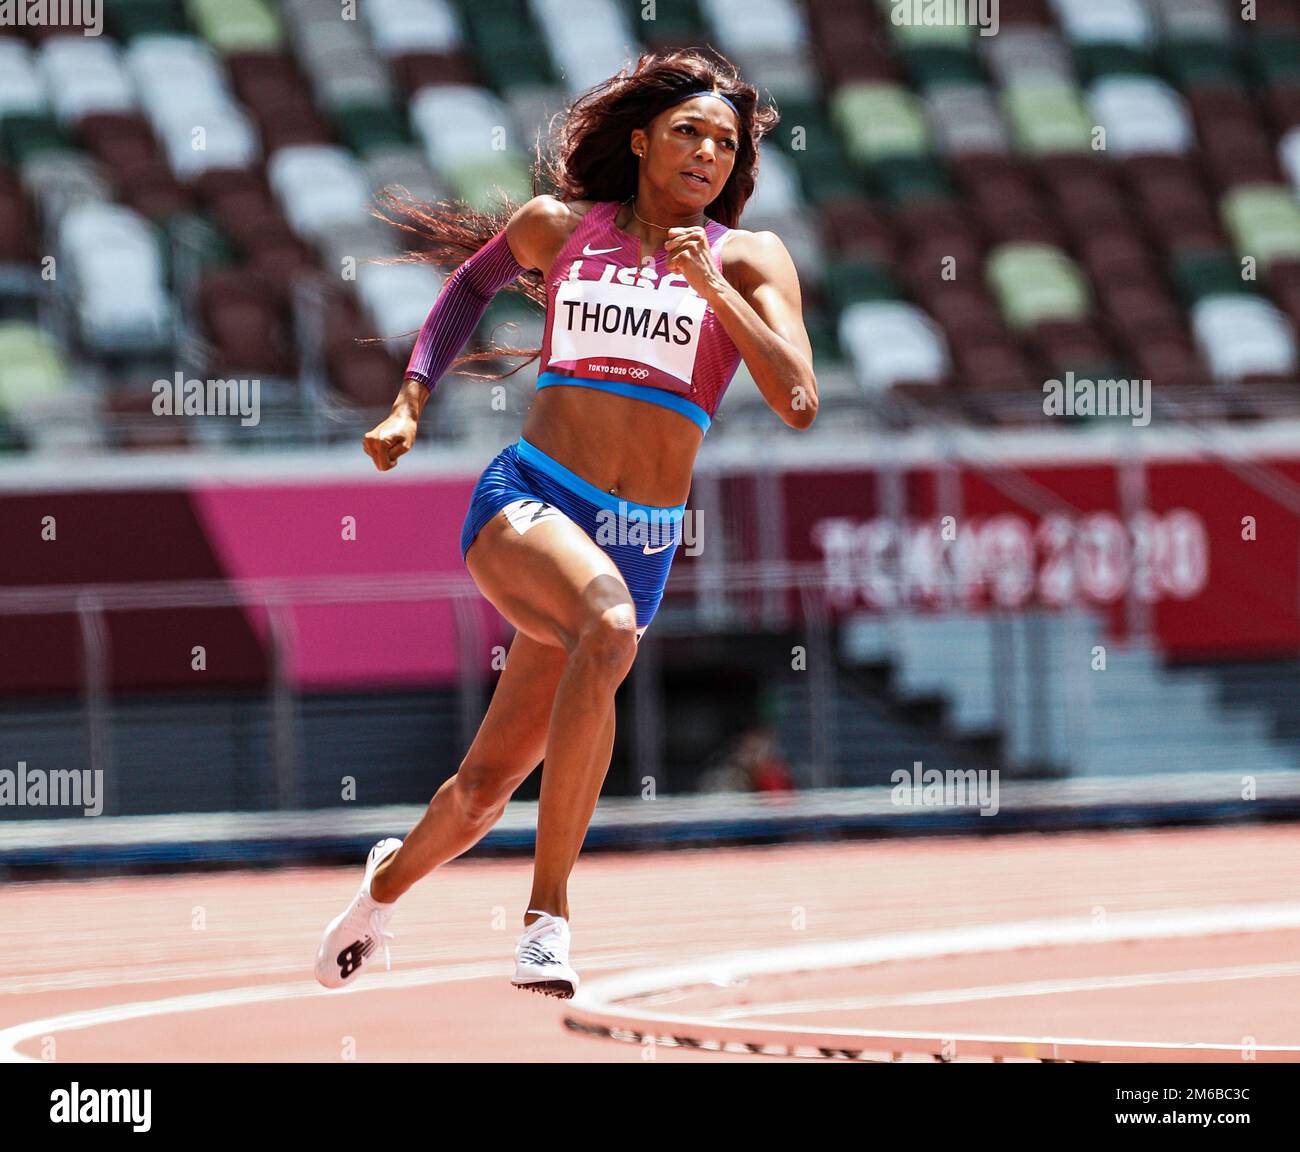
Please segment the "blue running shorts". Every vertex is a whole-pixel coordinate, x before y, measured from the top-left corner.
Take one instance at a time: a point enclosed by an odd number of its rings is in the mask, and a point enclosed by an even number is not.
[[[517,442],[506,446],[486,467],[475,486],[461,533],[462,559],[483,525],[496,513],[504,510],[509,522],[521,535],[542,519],[562,513],[574,522],[615,562],[635,603],[638,640],[658,609],[674,555],[680,543],[685,506],[659,507],[630,502],[600,490],[521,437]]]

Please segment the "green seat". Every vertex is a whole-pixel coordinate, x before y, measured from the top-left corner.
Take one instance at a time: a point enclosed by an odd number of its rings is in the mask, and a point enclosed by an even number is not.
[[[70,145],[62,129],[53,117],[44,113],[12,113],[4,116],[0,123],[0,155],[16,168],[31,157],[43,151],[59,151],[68,150]]]
[[[902,61],[913,86],[927,91],[948,85],[968,85],[972,83],[987,83],[978,61],[972,53],[964,48],[945,44],[935,45],[923,44],[901,51]]]
[[[470,5],[462,10],[461,17],[467,39],[477,50],[480,58],[485,57],[494,47],[532,41],[535,52],[545,55],[546,49],[525,7],[514,11],[509,5],[494,4]]]
[[[843,356],[836,328],[824,311],[819,309],[806,309],[805,314],[805,327],[809,337],[815,366],[819,368],[842,360]]]
[[[968,9],[967,5],[937,4],[930,0],[917,4],[901,4],[896,0],[875,0],[882,14],[881,23],[899,49],[924,45],[931,46],[949,46],[969,49],[977,35],[979,29],[958,19],[947,23],[949,12],[959,17]],[[920,18],[914,21],[908,18],[914,13]]]
[[[164,273],[169,281],[173,279],[172,256],[178,244],[189,259],[201,269],[232,266],[235,262],[233,242],[212,216],[206,213],[183,211],[165,218],[158,225]]]
[[[187,0],[186,6],[190,19],[201,35],[218,51],[224,53],[279,50],[284,43],[284,37],[278,13],[263,0]]]
[[[1129,45],[1105,42],[1078,44],[1074,46],[1074,57],[1081,76],[1088,82],[1110,75],[1129,75],[1152,76],[1156,73],[1154,61],[1150,55]]]
[[[781,119],[775,131],[768,139],[795,155],[798,151],[792,147],[794,129],[802,128],[803,152],[810,152],[822,146],[826,146],[841,150],[834,125],[824,105],[819,100],[788,97],[780,102],[779,107]]]
[[[464,200],[478,211],[500,206],[500,198],[494,186],[498,186],[518,204],[531,198],[531,176],[526,162],[516,154],[502,153],[498,156],[477,157],[451,166],[444,172],[454,196]]]
[[[1229,252],[1218,250],[1188,250],[1174,255],[1170,262],[1169,269],[1176,293],[1184,307],[1189,309],[1201,300],[1209,296],[1232,294],[1253,294],[1253,284],[1242,279],[1242,266]]]
[[[1292,84],[1300,79],[1300,34],[1270,30],[1266,35],[1257,33],[1250,41],[1247,56],[1253,71],[1266,85]]]
[[[674,41],[686,45],[695,44],[708,39],[708,30],[701,17],[697,4],[692,0],[656,0],[654,7],[654,21],[645,23],[644,30],[648,33],[653,33],[658,42]]]
[[[502,41],[478,59],[478,65],[489,86],[499,93],[504,93],[517,86],[532,87],[547,86],[553,83],[554,75],[549,56],[534,39],[511,42]]]
[[[1224,196],[1220,206],[1222,217],[1239,255],[1254,257],[1260,269],[1264,270],[1277,259],[1300,259],[1300,205],[1288,187],[1271,184],[1251,184],[1234,187]]]
[[[892,275],[887,268],[872,261],[859,259],[851,261],[828,260],[824,276],[824,290],[828,302],[837,314],[853,303],[872,301],[887,301],[900,300],[902,296]]]
[[[344,105],[331,111],[336,135],[352,151],[363,157],[374,149],[409,143],[409,137],[405,117],[389,104]]]
[[[69,376],[62,352],[52,338],[42,330],[26,322],[0,322],[0,412],[17,412],[55,399],[67,388]]]
[[[1185,90],[1200,87],[1229,85],[1241,86],[1243,79],[1237,54],[1231,45],[1213,41],[1190,41],[1167,41],[1162,46],[1160,56],[1164,71],[1176,85]]]
[[[831,97],[830,107],[832,120],[844,138],[850,158],[865,169],[885,156],[923,155],[932,150],[928,123],[916,98],[907,90],[895,85],[860,81],[843,86]]]
[[[1065,252],[1051,245],[1032,243],[1010,243],[999,246],[990,253],[985,266],[986,279],[1009,326],[1019,332],[1048,320],[1080,321],[1089,314],[1091,303],[1085,277]]]
[[[141,35],[186,33],[187,29],[186,21],[178,0],[116,0],[106,6],[106,16],[109,27],[119,41],[128,42]]]
[[[934,157],[917,157],[894,157],[881,160],[872,168],[871,181],[878,195],[896,205],[927,198],[948,198],[952,191],[945,169]]]
[[[1027,83],[1007,88],[1002,95],[1003,111],[1019,150],[1031,155],[1092,151],[1092,131],[1094,126],[1077,88],[1066,85],[1042,85]]]
[[[1012,86],[1002,93],[1003,110],[1019,149],[1030,155],[1088,152],[1092,151],[1093,122],[1083,103],[1080,92],[1071,85],[1045,85],[1025,83]]]
[[[863,180],[856,176],[852,170],[839,162],[822,166],[801,166],[798,171],[805,198],[813,205],[819,205],[830,201],[844,199],[862,199],[868,190]]]

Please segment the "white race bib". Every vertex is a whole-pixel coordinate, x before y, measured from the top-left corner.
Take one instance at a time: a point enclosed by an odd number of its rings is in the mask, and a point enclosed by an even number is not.
[[[550,348],[550,363],[561,363],[584,375],[634,383],[645,383],[683,393],[690,389],[707,302],[688,288],[673,286],[658,288],[629,286],[608,281],[564,280],[555,295]]]

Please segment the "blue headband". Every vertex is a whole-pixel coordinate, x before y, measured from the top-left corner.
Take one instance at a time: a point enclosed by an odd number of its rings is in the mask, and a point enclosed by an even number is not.
[[[678,103],[700,96],[711,96],[719,99],[728,104],[736,114],[738,118],[743,120],[739,111],[731,100],[719,93],[708,90],[699,90],[701,91],[687,93],[672,101],[669,107],[674,106]]]

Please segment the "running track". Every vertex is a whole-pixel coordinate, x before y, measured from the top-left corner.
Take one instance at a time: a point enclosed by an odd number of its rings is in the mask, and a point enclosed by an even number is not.
[[[0,893],[8,960],[0,984],[0,1055],[68,1061],[246,1060],[295,1061],[770,1061],[776,1057],[639,1046],[574,1034],[562,1027],[564,1004],[508,985],[531,874],[528,861],[460,859],[435,872],[404,897],[393,920],[393,972],[376,971],[354,990],[330,993],[316,986],[310,971],[321,928],[354,894],[362,868],[233,872],[8,884]],[[769,950],[928,930],[969,929],[1047,919],[1092,923],[1117,915],[1294,905],[1300,918],[1300,830],[1292,824],[1205,829],[901,840],[583,856],[571,882],[575,966],[587,982],[624,972],[688,963],[744,949]],[[706,986],[675,998],[683,1013],[826,1026],[1227,1043],[1300,1044],[1300,925],[1259,932],[957,955],[815,974],[756,978],[742,990]]]

